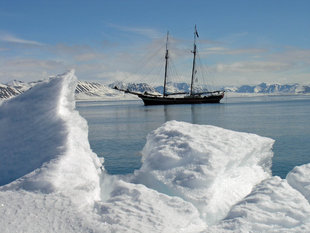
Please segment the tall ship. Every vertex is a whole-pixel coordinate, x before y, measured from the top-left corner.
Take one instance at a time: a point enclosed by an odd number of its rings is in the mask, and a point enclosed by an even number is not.
[[[189,92],[185,92],[169,93],[167,91],[167,75],[169,60],[169,51],[168,47],[169,33],[167,33],[166,45],[165,60],[165,70],[164,77],[163,94],[159,95],[146,92],[142,93],[130,91],[129,89],[122,89],[115,86],[114,89],[138,96],[138,97],[144,101],[144,105],[160,105],[183,104],[199,104],[216,103],[220,103],[220,101],[224,96],[224,91],[219,90],[217,91],[208,91],[194,92],[194,83],[196,71],[196,59],[197,49],[196,40],[198,36],[196,25],[195,26],[194,37],[193,58],[191,78],[190,88]],[[180,95],[177,97],[175,96]]]

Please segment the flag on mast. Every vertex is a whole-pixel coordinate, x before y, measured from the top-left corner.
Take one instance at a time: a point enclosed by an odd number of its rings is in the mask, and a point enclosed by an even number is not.
[[[195,35],[199,38],[198,32],[195,24]]]

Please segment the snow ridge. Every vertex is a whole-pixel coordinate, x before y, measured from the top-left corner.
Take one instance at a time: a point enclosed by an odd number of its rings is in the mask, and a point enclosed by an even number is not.
[[[88,128],[87,123],[75,109],[74,92],[76,84],[76,78],[73,70],[67,73],[56,77],[44,83],[37,85],[25,93],[3,103],[0,110],[0,138],[1,158],[0,169],[1,173],[0,180],[1,185],[9,184],[0,188],[3,190],[10,189],[15,189],[36,190],[44,193],[61,192],[65,195],[80,198],[85,202],[92,202],[100,198],[99,176],[101,163],[97,157],[91,150],[89,145],[87,132]]]

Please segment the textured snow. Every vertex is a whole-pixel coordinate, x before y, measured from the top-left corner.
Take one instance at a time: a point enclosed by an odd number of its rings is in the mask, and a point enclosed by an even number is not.
[[[97,220],[101,225],[100,230],[104,229],[104,232],[168,232],[200,232],[201,230],[206,228],[206,224],[200,219],[198,210],[190,203],[185,201],[181,198],[169,196],[152,189],[150,189],[141,184],[133,184],[120,180],[112,181],[112,188],[107,198],[103,198],[101,202],[97,202],[95,208],[97,215]],[[111,182],[108,182],[108,185],[103,185],[103,187],[111,187]]]
[[[170,121],[147,136],[147,142],[143,150],[143,164],[140,170],[136,172],[137,178],[137,182],[143,183],[150,187],[161,191],[170,195],[176,195],[194,204],[200,212],[202,219],[209,224],[213,224],[223,218],[234,204],[250,193],[253,187],[260,182],[270,176],[271,158],[273,154],[271,150],[274,141],[271,139],[252,134],[236,132],[213,126],[201,125],[195,125],[183,122]]]
[[[306,164],[304,165],[295,167],[287,176],[286,178],[289,184],[301,193],[308,201],[310,204],[310,164]]]
[[[310,206],[308,201],[300,192],[289,185],[287,181],[278,177],[273,177],[266,180],[254,188],[250,195],[249,195],[232,208],[227,217],[217,226],[212,230],[219,231],[225,229],[225,231],[238,232],[309,232],[310,228]]]
[[[166,123],[149,134],[143,152],[143,166],[133,174],[125,176],[109,176],[105,171],[102,162],[89,148],[87,123],[75,109],[74,91],[77,83],[74,70],[41,83],[19,96],[2,103],[0,112],[0,232],[310,232],[310,163],[295,168],[288,174],[286,179],[271,176],[270,170],[273,140],[257,135],[232,131],[213,126],[193,125],[188,123],[172,121]]]
[[[100,193],[99,180],[100,168],[101,164],[98,158],[90,149],[87,132],[88,128],[87,123],[75,109],[74,93],[71,90],[75,88],[76,80],[73,71],[63,75],[52,79],[48,82],[38,85],[21,95],[3,103],[0,109],[0,138],[1,158],[0,169],[1,173],[0,180],[1,185],[11,183],[2,189],[18,189],[22,188],[26,190],[39,191],[45,193],[61,190],[65,194],[85,202],[91,202],[99,199]]]

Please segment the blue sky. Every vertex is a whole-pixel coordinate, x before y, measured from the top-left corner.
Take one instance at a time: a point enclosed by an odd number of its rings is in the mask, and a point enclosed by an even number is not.
[[[170,31],[171,54],[177,71],[184,80],[190,75],[192,42],[194,25],[197,24],[200,37],[199,42],[200,57],[206,71],[212,80],[216,80],[215,84],[224,85],[256,84],[261,82],[276,83],[310,83],[310,1],[304,0],[289,1],[285,0],[234,0],[152,1],[125,0],[97,1],[71,1],[67,0],[41,1],[30,0],[26,1],[2,0],[0,4],[0,82],[4,83],[14,79],[28,81],[41,79],[74,68],[79,79],[106,82],[117,80],[140,81],[155,80],[157,67],[162,67],[163,52],[166,32]],[[151,55],[158,55],[159,59],[150,60]],[[148,72],[155,69],[154,73]]]

